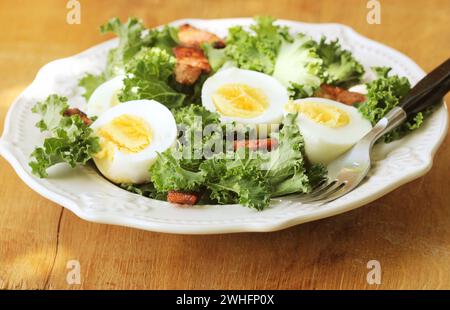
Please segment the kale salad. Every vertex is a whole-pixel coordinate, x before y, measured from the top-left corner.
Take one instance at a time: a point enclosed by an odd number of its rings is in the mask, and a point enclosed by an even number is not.
[[[69,99],[52,93],[46,100],[36,103],[32,111],[41,117],[36,126],[46,135],[43,145],[35,148],[29,164],[34,174],[42,178],[52,176],[47,168],[63,162],[73,167],[93,163],[104,177],[125,190],[151,198],[187,205],[202,204],[237,204],[261,210],[269,206],[271,198],[298,193],[306,193],[327,178],[326,166],[353,146],[409,92],[411,86],[407,78],[390,74],[390,67],[371,68],[378,78],[364,82],[365,69],[349,50],[345,50],[338,41],[324,38],[316,40],[304,33],[294,33],[271,17],[256,17],[250,27],[230,25],[226,37],[220,37],[206,29],[200,29],[188,24],[177,26],[166,25],[155,29],[147,29],[141,21],[133,18],[123,23],[115,17],[100,27],[102,33],[113,32],[118,38],[117,46],[109,51],[104,71],[98,75],[88,73],[79,80],[86,102],[85,109],[71,107]],[[385,143],[391,142],[420,127],[429,111],[412,115],[408,121],[383,137]]]

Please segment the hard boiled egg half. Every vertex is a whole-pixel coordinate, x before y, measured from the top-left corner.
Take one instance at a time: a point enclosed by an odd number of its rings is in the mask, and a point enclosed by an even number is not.
[[[283,106],[289,101],[289,96],[286,88],[278,81],[274,78],[268,75],[254,71],[239,69],[233,67],[221,70],[206,80],[202,89],[202,103],[204,107],[210,111],[220,114],[222,122],[235,122],[241,124],[279,124],[283,116]]]
[[[105,82],[95,89],[88,101],[87,107],[86,111],[88,116],[101,116],[105,112],[111,108],[119,104],[118,94],[123,86],[123,81],[126,75],[119,75]]]
[[[150,180],[149,169],[157,158],[157,154],[170,148],[176,142],[177,132],[176,122],[172,114],[165,106],[154,100],[136,100],[123,103],[110,109],[101,115],[91,126],[95,133],[100,139],[101,151],[94,155],[93,159],[100,172],[108,179],[115,183],[144,183]]]
[[[303,136],[305,143],[305,152],[308,159],[313,163],[319,163],[328,164],[350,148],[372,129],[371,123],[362,116],[355,107],[349,106],[333,100],[318,98],[305,98],[288,103],[285,107],[286,113],[298,113],[297,120],[300,132]]]

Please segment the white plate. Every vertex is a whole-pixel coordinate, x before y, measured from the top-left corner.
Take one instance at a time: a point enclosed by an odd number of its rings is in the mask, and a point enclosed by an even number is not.
[[[10,108],[6,119],[4,132],[0,142],[0,152],[8,160],[25,183],[43,196],[67,208],[82,218],[89,221],[127,226],[148,230],[175,233],[202,234],[256,231],[272,231],[342,213],[371,202],[398,187],[424,174],[431,168],[433,156],[446,134],[447,128],[447,110],[444,104],[425,122],[423,127],[401,140],[387,145],[378,144],[374,151],[374,163],[368,180],[346,196],[322,206],[292,203],[287,201],[274,203],[267,210],[260,212],[237,205],[206,205],[189,208],[176,207],[166,202],[153,200],[130,193],[115,186],[104,179],[90,166],[71,169],[63,165],[50,169],[50,178],[40,179],[33,176],[28,166],[29,155],[37,144],[43,143],[43,136],[34,125],[38,118],[29,111],[36,101],[45,99],[50,93],[57,93],[68,97],[71,104],[82,108],[85,102],[81,95],[82,91],[77,85],[77,81],[85,72],[100,73],[104,67],[107,51],[117,44],[117,40],[111,40],[75,56],[51,62],[42,68],[33,82],[16,100]],[[305,32],[317,39],[323,34],[331,39],[338,37],[344,47],[350,49],[367,69],[371,66],[391,66],[394,73],[407,77],[414,84],[425,74],[411,59],[388,47],[363,37],[346,26],[335,24],[310,24],[288,21],[279,21],[280,24],[287,25],[295,32]],[[249,25],[253,20],[244,18],[240,19],[199,20],[178,20],[174,24],[189,23],[225,36],[228,27],[236,24]]]

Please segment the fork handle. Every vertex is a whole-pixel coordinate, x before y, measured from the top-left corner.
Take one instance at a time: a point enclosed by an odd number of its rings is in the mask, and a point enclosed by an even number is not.
[[[407,120],[408,117],[417,113],[438,102],[450,89],[450,58],[427,75],[414,86],[408,94],[404,97],[399,106],[395,107],[384,116],[363,139],[369,143],[372,144],[386,133],[397,127]]]
[[[438,102],[450,89],[450,58],[449,58],[418,82],[402,100],[399,106],[406,112],[407,116],[410,116],[424,110],[430,106]]]

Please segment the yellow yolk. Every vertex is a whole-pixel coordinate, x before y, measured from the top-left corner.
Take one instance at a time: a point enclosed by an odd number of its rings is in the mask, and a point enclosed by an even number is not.
[[[245,118],[253,118],[262,114],[268,107],[268,99],[262,91],[244,84],[226,84],[221,87],[212,95],[212,99],[219,113],[225,116]]]
[[[285,106],[285,110],[290,113],[298,113],[303,115],[315,122],[331,128],[337,128],[345,126],[349,124],[350,120],[348,113],[334,106],[324,103],[313,102],[309,102],[297,103],[290,102]]]
[[[113,158],[115,149],[125,153],[137,153],[143,150],[151,143],[152,131],[150,127],[142,118],[129,115],[124,115],[117,117],[105,125],[98,129],[97,134],[100,137],[101,151],[94,156],[98,159],[106,158],[111,159]]]

